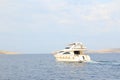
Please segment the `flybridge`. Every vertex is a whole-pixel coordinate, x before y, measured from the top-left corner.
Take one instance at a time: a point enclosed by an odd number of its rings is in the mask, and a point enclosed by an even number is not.
[[[68,45],[65,49],[86,49],[85,45],[84,47],[82,43],[76,42],[78,43],[72,43]]]

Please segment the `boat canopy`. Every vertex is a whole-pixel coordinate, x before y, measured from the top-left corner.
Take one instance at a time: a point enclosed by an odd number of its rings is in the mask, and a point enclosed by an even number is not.
[[[75,42],[70,44],[64,49],[86,49],[86,47],[84,47],[82,43],[77,42],[75,43]]]

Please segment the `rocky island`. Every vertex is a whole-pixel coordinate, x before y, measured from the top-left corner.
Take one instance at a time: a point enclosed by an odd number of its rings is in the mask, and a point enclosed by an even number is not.
[[[88,50],[87,53],[120,53],[120,48],[113,48],[111,49],[107,49],[95,50]]]
[[[13,52],[0,50],[0,54],[18,54],[15,52]]]

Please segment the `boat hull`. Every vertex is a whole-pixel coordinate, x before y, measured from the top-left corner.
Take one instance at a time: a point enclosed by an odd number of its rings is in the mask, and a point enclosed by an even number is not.
[[[57,61],[72,62],[87,62],[91,61],[90,57],[87,55],[79,55],[75,56],[67,55],[54,55]]]

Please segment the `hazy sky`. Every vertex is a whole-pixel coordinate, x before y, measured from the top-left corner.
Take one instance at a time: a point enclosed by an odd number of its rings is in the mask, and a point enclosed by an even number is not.
[[[19,52],[32,53],[36,52],[40,53],[45,52],[50,53],[50,52],[64,48],[66,44],[73,42],[83,42],[89,50],[90,49],[94,49],[115,48],[120,48],[120,0],[0,0],[0,50],[15,51]]]

